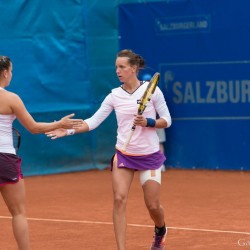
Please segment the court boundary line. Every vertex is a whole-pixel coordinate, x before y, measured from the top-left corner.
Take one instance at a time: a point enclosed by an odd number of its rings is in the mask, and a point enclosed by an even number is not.
[[[109,225],[113,225],[113,222],[107,222],[95,221],[75,220],[54,219],[44,218],[33,218],[31,217],[26,219],[29,221],[38,221],[57,222],[70,223],[89,224],[94,224]],[[250,235],[250,232],[243,232],[237,231],[223,230],[203,229],[192,228],[182,227],[169,227],[169,226],[166,228],[176,230],[195,231],[205,232],[218,233],[238,234]],[[136,227],[142,227],[151,228],[155,226],[149,225],[134,224],[128,223],[127,226]],[[0,216],[0,219],[12,219],[12,217],[8,216]]]

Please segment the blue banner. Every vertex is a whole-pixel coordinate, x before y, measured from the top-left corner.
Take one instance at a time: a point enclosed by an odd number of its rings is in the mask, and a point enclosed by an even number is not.
[[[90,90],[89,85],[86,36],[84,10],[85,5],[70,0],[67,4],[68,12],[64,2],[58,1],[54,2],[42,1],[12,1],[8,2],[0,3],[0,10],[6,10],[2,12],[0,19],[2,24],[0,35],[0,54],[9,56],[13,64],[13,78],[9,89],[20,95],[30,112],[50,112],[90,108],[88,102]]]
[[[71,113],[75,113],[77,118],[87,119],[96,111],[99,100],[96,95],[102,96],[109,87],[96,88],[99,92],[93,97],[93,83],[90,78],[89,53],[89,48],[87,44],[90,39],[90,31],[99,30],[100,26],[98,22],[93,22],[93,4],[85,1],[51,1],[47,0],[39,1],[14,1],[0,1],[1,14],[0,19],[1,23],[0,30],[0,54],[9,56],[13,64],[13,75],[11,83],[7,89],[16,93],[20,96],[34,119],[39,122],[51,122]],[[50,174],[54,173],[78,171],[106,167],[113,153],[114,144],[105,142],[101,136],[96,135],[104,132],[109,135],[111,141],[114,129],[107,125],[97,131],[56,140],[51,140],[44,135],[34,135],[30,133],[16,120],[13,125],[21,132],[21,146],[18,152],[22,159],[22,169],[25,176],[29,175]],[[100,48],[103,44],[98,42],[98,46],[91,46],[92,50],[96,50],[98,61]],[[95,24],[90,27],[86,25],[86,20]],[[108,76],[102,76],[102,83]],[[107,70],[103,69],[103,73],[107,74]],[[101,19],[103,23],[110,23],[104,20]],[[106,8],[112,6],[106,4]],[[109,41],[109,46],[113,48]]]
[[[158,70],[161,74],[160,87],[164,94],[173,119],[173,125],[166,130],[167,136],[166,148],[167,164],[174,167],[193,168],[226,169],[250,169],[250,134],[248,130],[250,123],[250,75],[249,71],[250,61],[249,43],[250,39],[250,17],[248,11],[250,7],[250,1],[242,0],[240,6],[236,1],[230,0],[213,1],[209,0],[171,0],[159,2],[126,4],[119,5],[119,27],[120,49],[129,48],[140,54],[146,59],[147,67],[142,73],[142,77],[151,75]]]

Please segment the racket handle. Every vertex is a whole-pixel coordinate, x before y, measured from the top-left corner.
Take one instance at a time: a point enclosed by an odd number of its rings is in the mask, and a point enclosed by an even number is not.
[[[135,129],[135,126],[133,126],[129,134],[126,142],[125,143],[123,147],[123,151],[126,151],[128,145],[132,137],[133,133]]]

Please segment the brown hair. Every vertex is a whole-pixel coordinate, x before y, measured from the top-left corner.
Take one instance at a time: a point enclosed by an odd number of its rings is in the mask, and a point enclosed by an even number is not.
[[[9,57],[5,56],[0,56],[0,72],[1,74],[4,70],[8,70],[9,69],[11,65],[11,61]]]
[[[145,68],[145,60],[139,55],[135,53],[131,50],[127,49],[125,49],[118,52],[117,57],[128,57],[128,61],[131,66],[135,66],[135,64],[138,68],[138,72],[141,69]]]

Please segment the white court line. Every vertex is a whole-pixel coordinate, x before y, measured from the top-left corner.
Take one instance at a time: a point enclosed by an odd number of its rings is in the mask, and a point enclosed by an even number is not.
[[[108,222],[90,221],[72,220],[53,219],[34,218],[27,218],[27,220],[34,221],[41,221],[56,222],[71,223],[90,224],[96,224],[109,225],[113,225],[113,223],[112,222]],[[209,232],[220,233],[239,234],[250,235],[250,232],[231,231],[224,230],[220,230],[202,229],[189,228],[175,227],[168,227],[168,229],[181,230],[192,231]],[[150,225],[132,224],[127,223],[128,226],[137,227],[149,227],[151,228],[155,226]],[[10,219],[13,217],[5,216],[0,216],[1,219]]]

